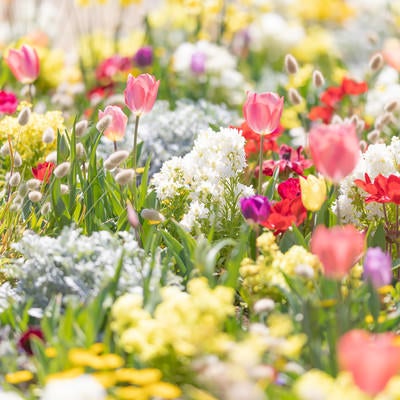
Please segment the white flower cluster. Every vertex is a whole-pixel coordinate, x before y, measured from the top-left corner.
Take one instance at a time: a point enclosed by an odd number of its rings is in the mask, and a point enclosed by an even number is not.
[[[215,94],[222,90],[226,99],[232,104],[239,104],[243,101],[247,85],[244,77],[237,69],[237,59],[224,47],[203,40],[196,43],[192,43],[186,42],[179,45],[173,55],[173,61],[172,68],[187,85],[188,81],[202,83],[207,83],[213,89]]]
[[[150,155],[151,159],[150,175],[159,171],[163,163],[175,156],[183,156],[191,150],[195,138],[198,132],[207,128],[211,125],[220,126],[236,125],[239,121],[239,117],[237,113],[228,109],[223,105],[215,105],[204,100],[196,102],[185,100],[179,100],[176,105],[175,109],[171,110],[168,101],[157,101],[151,113],[143,115],[140,120],[138,136],[143,143],[141,155],[142,166]],[[118,149],[132,150],[134,123],[129,123],[124,140],[118,143]],[[113,143],[107,139],[105,137],[100,144],[97,152],[99,157],[106,159],[113,151]]]
[[[353,173],[344,179],[340,186],[340,194],[338,198],[342,222],[347,223],[351,223],[360,226],[361,220],[364,216],[370,220],[383,218],[383,214],[382,205],[374,202],[365,205],[365,210],[367,214],[363,216],[363,211],[354,206],[355,195],[361,195],[362,199],[369,195],[354,184],[354,180],[358,179],[365,180],[365,174],[368,174],[372,181],[377,175],[381,174],[385,176],[394,175],[400,175],[398,171],[398,166],[400,162],[400,139],[397,137],[393,137],[390,145],[382,144],[378,144],[370,145],[366,151],[362,153],[359,161]],[[335,203],[334,208],[337,207]]]
[[[226,128],[221,128],[219,133],[209,129],[200,133],[194,144],[192,151],[182,158],[175,157],[169,161],[165,162],[160,172],[154,175],[152,182],[157,194],[158,199],[162,201],[171,200],[183,193],[188,193],[189,204],[188,209],[180,222],[188,231],[199,225],[200,220],[208,219],[218,221],[218,212],[224,209],[227,193],[227,182],[234,182],[233,192],[235,197],[244,197],[253,194],[253,188],[238,183],[237,179],[243,171],[246,165],[244,149],[244,139],[236,129]]]
[[[83,302],[94,298],[105,285],[113,278],[119,260],[123,256],[123,265],[118,287],[118,293],[133,292],[141,292],[146,277],[151,274],[150,285],[154,291],[159,283],[162,272],[157,253],[154,263],[139,246],[132,233],[122,232],[117,235],[104,231],[96,232],[89,236],[83,236],[79,230],[66,226],[57,238],[41,236],[31,232],[26,233],[20,241],[12,247],[22,254],[22,258],[15,260],[9,265],[5,267],[5,273],[11,277],[15,276],[18,280],[15,288],[11,289],[7,283],[1,286],[3,294],[1,306],[4,310],[10,301],[19,301],[24,303],[26,298],[32,302],[32,309],[44,309],[52,298],[58,294],[63,295],[63,301],[72,300]]]

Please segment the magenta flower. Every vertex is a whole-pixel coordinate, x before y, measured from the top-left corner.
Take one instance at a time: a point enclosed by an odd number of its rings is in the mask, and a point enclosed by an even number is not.
[[[18,105],[18,101],[17,98],[14,93],[10,92],[2,91],[0,91],[0,113],[9,114],[13,114],[16,110]]]
[[[33,353],[31,345],[31,340],[34,336],[35,337],[43,341],[44,341],[44,336],[43,332],[40,327],[31,327],[23,333],[18,342],[18,346],[23,350],[29,355],[33,355]]]
[[[240,204],[242,213],[244,217],[248,222],[256,224],[260,224],[268,219],[271,211],[271,205],[269,200],[267,197],[260,195],[256,195],[249,197],[240,199]]]
[[[152,65],[153,59],[153,51],[152,47],[148,46],[144,46],[138,50],[133,58],[134,63],[138,66],[140,67],[144,67]]]
[[[384,252],[378,247],[374,248],[369,248],[366,253],[364,261],[364,273],[363,275],[365,280],[371,281],[372,285],[376,288],[383,287],[381,286],[389,285],[392,281],[393,276],[392,271],[392,262],[391,258],[389,254]]]

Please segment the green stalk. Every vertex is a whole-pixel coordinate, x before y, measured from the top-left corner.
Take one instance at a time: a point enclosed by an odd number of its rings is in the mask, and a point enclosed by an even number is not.
[[[263,194],[261,193],[262,187],[262,172],[263,156],[264,134],[261,134],[260,146],[259,157],[259,167],[258,186],[258,194]]]
[[[137,140],[138,130],[140,115],[136,115],[135,124],[134,134],[133,151],[133,168],[136,173],[137,163]]]

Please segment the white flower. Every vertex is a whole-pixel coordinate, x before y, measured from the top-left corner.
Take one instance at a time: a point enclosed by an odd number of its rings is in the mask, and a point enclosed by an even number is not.
[[[63,379],[51,380],[44,388],[41,400],[106,400],[106,392],[105,390],[96,379],[89,375],[82,375],[78,377],[70,379]]]
[[[11,392],[4,392],[0,390],[0,400],[23,400],[17,393]]]

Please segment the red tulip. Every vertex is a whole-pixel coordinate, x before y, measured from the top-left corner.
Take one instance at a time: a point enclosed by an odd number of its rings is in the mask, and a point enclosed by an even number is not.
[[[352,330],[340,338],[338,345],[338,359],[341,369],[347,370],[352,374],[355,384],[364,392],[372,396],[376,395],[383,390],[388,382],[400,369],[400,347],[396,336],[391,333],[371,334],[362,330]]]
[[[243,111],[245,119],[249,127],[255,132],[262,135],[272,134],[279,126],[280,121],[283,109],[284,99],[283,97],[279,97],[276,93],[268,92],[258,94],[253,92],[248,92],[246,100],[243,107]]]
[[[354,125],[352,124],[338,124],[334,125],[320,125],[315,127],[310,131],[309,138],[309,146],[312,158],[318,171],[327,178],[331,179],[334,183],[338,183],[353,171],[360,157],[360,152],[359,143]]]
[[[344,77],[342,81],[341,87],[344,93],[348,95],[358,95],[366,93],[368,90],[368,86],[366,82],[358,82],[352,79]]]
[[[28,45],[23,45],[20,50],[11,49],[5,59],[8,65],[16,79],[20,82],[24,84],[29,84],[36,80],[39,74],[39,59],[37,53],[35,49]]]
[[[39,163],[36,167],[32,167],[32,173],[35,178],[46,183],[48,183],[55,167],[55,164],[52,162],[44,162],[43,163]]]
[[[43,332],[40,327],[31,327],[23,333],[18,342],[18,346],[22,349],[29,355],[33,355],[33,353],[31,343],[31,339],[34,337],[44,342],[44,336]]]
[[[337,226],[329,229],[320,224],[315,230],[312,236],[311,243],[311,250],[320,260],[323,265],[324,273],[327,277],[334,279],[340,279],[344,277],[361,256],[364,250],[364,244],[365,240],[364,235],[357,230],[353,225]]]
[[[370,194],[365,200],[366,203],[374,202],[383,203],[387,203],[392,202],[400,206],[400,177],[392,174],[388,178],[380,174],[375,178],[373,184],[368,174],[365,174],[365,182],[359,179],[355,179],[354,183],[365,191]]]
[[[122,140],[125,134],[126,126],[127,126],[128,118],[121,109],[120,107],[116,106],[107,106],[104,111],[99,110],[99,120],[107,116],[111,116],[111,121],[103,132],[104,136],[113,141],[118,141]]]
[[[136,78],[129,74],[126,88],[124,92],[125,98],[125,102],[128,108],[137,116],[150,112],[154,105],[158,92],[160,81],[156,81],[155,77],[147,73],[140,75]]]

